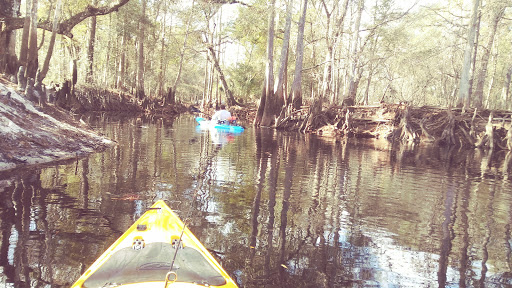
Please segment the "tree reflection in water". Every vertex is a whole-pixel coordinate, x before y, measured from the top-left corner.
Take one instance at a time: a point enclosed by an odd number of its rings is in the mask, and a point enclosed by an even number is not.
[[[512,204],[510,174],[510,153],[399,145],[377,140],[330,140],[309,135],[276,132],[270,129],[248,129],[225,145],[214,145],[209,133],[195,130],[193,117],[185,116],[176,119],[116,118],[93,116],[89,121],[96,128],[119,143],[115,148],[88,157],[32,169],[2,172],[0,179],[0,287],[67,287],[148,207],[157,199],[165,199],[182,218],[189,218],[190,228],[216,256],[242,287],[366,287],[371,286],[430,287],[498,287],[511,285],[511,234]]]

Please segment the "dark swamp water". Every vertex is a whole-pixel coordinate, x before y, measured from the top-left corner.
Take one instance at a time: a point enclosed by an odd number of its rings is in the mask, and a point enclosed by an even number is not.
[[[183,218],[189,218],[190,228],[242,287],[512,287],[511,259],[512,251],[512,193],[510,157],[505,151],[490,155],[486,151],[397,146],[382,140],[351,140],[347,143],[305,135],[250,128],[240,135],[218,134],[198,130],[192,116],[185,115],[173,120],[92,117],[88,120],[94,128],[118,142],[118,146],[76,161],[53,164],[42,167],[0,173],[0,287],[68,287],[126,229],[157,199],[163,199]]]

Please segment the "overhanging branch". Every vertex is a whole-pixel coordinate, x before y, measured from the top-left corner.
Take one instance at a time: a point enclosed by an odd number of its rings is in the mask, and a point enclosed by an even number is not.
[[[90,5],[88,6],[82,11],[74,15],[67,19],[62,21],[58,24],[57,33],[68,37],[73,38],[71,31],[75,26],[90,17],[106,15],[118,11],[120,7],[121,7],[129,2],[129,0],[119,0],[119,2],[99,7],[95,7]],[[0,22],[5,22],[5,27],[4,31],[9,31],[13,30],[22,29],[24,24],[24,18],[0,18]],[[54,30],[53,29],[53,24],[48,21],[40,21],[38,24],[38,28],[50,31]]]

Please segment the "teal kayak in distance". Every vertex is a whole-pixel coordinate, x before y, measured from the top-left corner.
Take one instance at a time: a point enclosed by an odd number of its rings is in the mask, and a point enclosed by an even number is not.
[[[227,131],[233,133],[240,133],[244,131],[245,129],[243,126],[227,124],[222,124],[216,123],[210,120],[207,120],[202,117],[196,117],[195,119],[199,124],[202,128],[214,128],[220,130]]]

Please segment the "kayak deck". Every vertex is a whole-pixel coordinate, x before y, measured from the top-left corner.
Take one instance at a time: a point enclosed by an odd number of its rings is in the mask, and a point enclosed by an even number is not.
[[[177,277],[174,283],[166,287],[172,287],[185,285],[236,288],[236,284],[213,257],[187,227],[183,230],[184,225],[171,209],[162,201],[158,201],[98,258],[75,283],[72,288],[85,287],[89,288],[104,287],[146,287],[150,283],[164,283],[167,273],[172,271]],[[177,251],[177,254],[171,271],[171,265]],[[183,235],[180,243],[179,238],[183,231]]]
[[[137,250],[127,247],[118,251],[111,257],[85,281],[83,287],[102,287],[110,283],[119,285],[142,282],[162,281],[170,270],[171,263],[176,249],[169,243],[160,243],[150,243],[143,249]],[[184,247],[179,250],[172,270],[178,275],[178,281],[194,283],[211,286],[218,286],[225,285],[226,281],[222,275],[211,266],[203,255],[195,249],[190,247]]]

